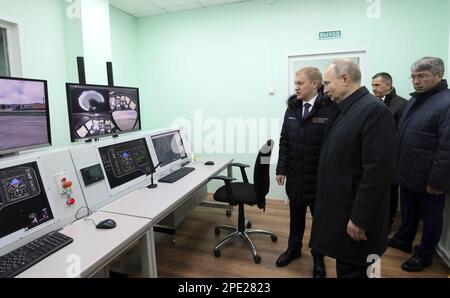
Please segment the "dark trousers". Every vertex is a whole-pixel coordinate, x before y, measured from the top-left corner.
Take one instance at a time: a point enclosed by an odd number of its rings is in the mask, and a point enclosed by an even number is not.
[[[414,254],[422,258],[426,261],[431,262],[437,246],[440,240],[443,227],[443,212],[445,205],[445,195],[419,194],[402,187],[400,189],[401,217],[402,222],[399,230],[394,237],[397,243],[411,248],[416,236],[420,220],[423,220],[423,233],[420,245],[415,248]]]
[[[389,224],[391,227],[393,223],[397,213],[399,200],[399,186],[395,184],[392,184],[391,187],[390,209],[390,220]]]
[[[368,278],[367,271],[367,270],[370,265],[364,266],[358,266],[350,264],[337,260],[336,261],[336,269],[337,277],[340,278],[352,278],[361,279]]]
[[[302,240],[304,235],[306,219],[307,207],[302,206],[298,206],[292,199],[290,202],[290,232],[288,244],[288,249],[294,250],[296,251],[300,251],[302,247]],[[323,254],[313,249],[311,254],[315,257],[324,257]],[[309,206],[309,208],[312,216],[314,216],[314,206],[313,204]]]

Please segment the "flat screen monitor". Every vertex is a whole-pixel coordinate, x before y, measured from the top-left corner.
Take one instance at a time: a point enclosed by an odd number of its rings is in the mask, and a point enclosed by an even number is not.
[[[53,220],[54,216],[42,182],[41,176],[36,162],[32,162],[12,167],[0,169],[0,248],[20,239],[33,232],[50,224]]]
[[[140,130],[140,115],[139,92],[139,88],[101,86],[97,85],[80,85],[67,83],[66,86],[71,138],[72,142],[103,137],[113,135]]]
[[[154,165],[151,158],[145,138],[135,140],[107,146],[98,149],[106,174],[109,185],[111,189],[118,187],[131,181],[145,175],[147,176],[155,172]]]
[[[5,77],[0,77],[0,155],[18,152],[23,150],[47,146],[51,145],[50,125],[48,99],[47,81],[30,79]]]
[[[167,133],[159,134],[151,136],[152,142],[159,162],[161,166],[165,166],[182,159],[187,158],[187,154],[179,130],[168,132]]]

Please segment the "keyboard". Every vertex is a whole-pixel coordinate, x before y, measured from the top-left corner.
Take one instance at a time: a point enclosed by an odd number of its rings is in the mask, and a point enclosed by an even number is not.
[[[158,180],[159,182],[166,183],[173,183],[177,181],[185,176],[195,170],[195,168],[189,167],[182,167],[176,171]]]
[[[0,257],[0,278],[11,278],[19,274],[48,256],[62,248],[73,242],[73,239],[58,232],[53,232],[29,243],[5,255]]]

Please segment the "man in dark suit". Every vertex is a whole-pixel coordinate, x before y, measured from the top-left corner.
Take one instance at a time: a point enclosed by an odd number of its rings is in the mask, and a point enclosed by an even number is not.
[[[383,72],[379,73],[372,77],[372,89],[375,96],[383,102],[384,102],[389,109],[393,115],[397,125],[398,126],[399,121],[403,111],[408,101],[405,99],[397,95],[395,88],[393,86],[393,81],[392,77],[389,73]],[[398,209],[399,194],[398,191],[398,185],[392,183],[391,188],[390,211],[390,217],[389,221],[391,227],[393,223]]]
[[[395,133],[396,129],[394,118],[386,106],[369,93],[368,89],[361,86],[361,72],[357,64],[347,59],[337,60],[328,67],[324,75],[325,91],[336,103],[331,111],[320,158],[316,201],[310,246],[337,260],[336,264],[337,276],[341,278],[367,278],[369,262],[382,256],[387,246],[389,207],[389,192],[392,179],[394,156]]]
[[[445,68],[442,59],[434,57],[424,57],[411,66],[411,79],[416,92],[411,94],[412,98],[405,109],[399,124],[399,147],[396,160],[394,182],[400,185],[400,199],[402,223],[399,230],[388,245],[408,253],[412,253],[412,245],[415,239],[420,220],[423,220],[423,233],[420,245],[416,247],[413,256],[401,266],[404,271],[419,272],[431,265],[434,253],[440,240],[443,227],[443,215],[445,203],[445,193],[450,194],[450,92],[447,81],[443,79]]]
[[[290,201],[290,233],[287,251],[280,255],[276,263],[280,268],[286,266],[294,259],[301,257],[302,240],[305,229],[305,219],[308,206],[312,215],[314,214],[314,205],[316,193],[318,160],[320,155],[323,134],[328,120],[328,111],[331,100],[323,94],[322,75],[317,68],[309,67],[299,70],[296,74],[296,94],[289,99],[280,139],[280,147],[278,163],[276,172],[278,185],[284,185],[286,179],[286,191]],[[314,261],[313,278],[326,278],[326,272],[323,254],[314,250],[312,252]]]

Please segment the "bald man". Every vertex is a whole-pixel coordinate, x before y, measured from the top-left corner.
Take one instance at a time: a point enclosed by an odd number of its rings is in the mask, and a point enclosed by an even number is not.
[[[311,237],[310,246],[337,260],[336,264],[337,276],[341,278],[368,278],[368,268],[371,264],[372,260],[382,256],[387,246],[390,191],[393,172],[395,135],[396,127],[394,118],[387,107],[369,92],[366,87],[361,87],[361,70],[352,60],[342,59],[336,61],[328,67],[324,75],[325,93],[336,103],[331,111],[320,158],[316,202]]]

